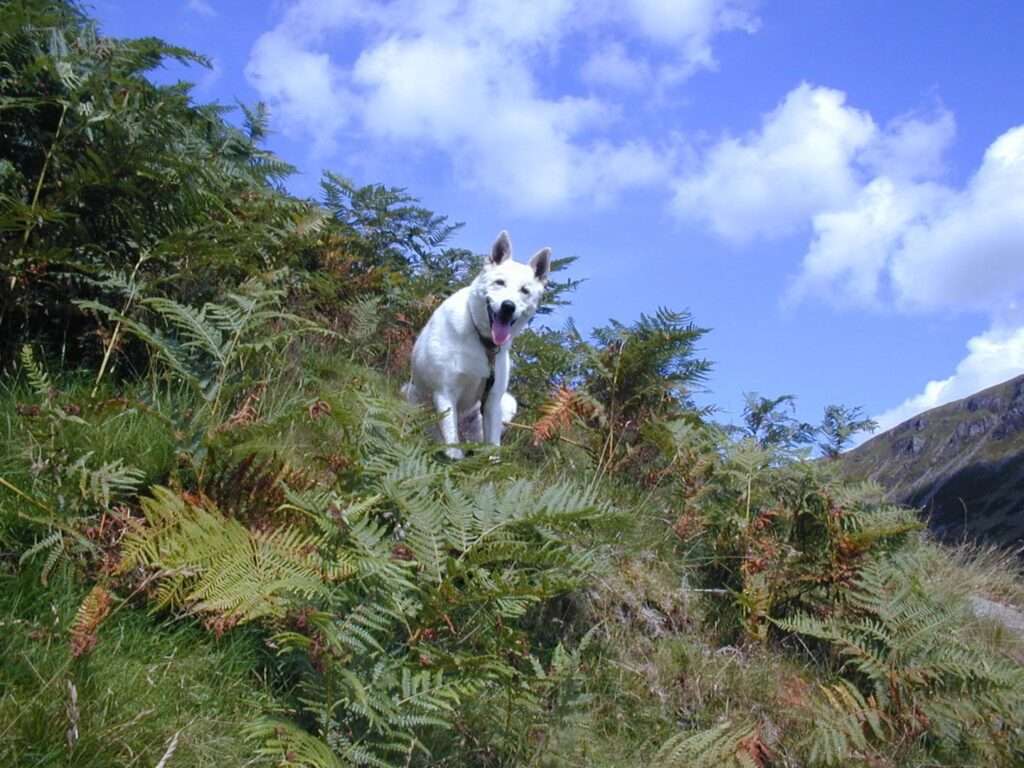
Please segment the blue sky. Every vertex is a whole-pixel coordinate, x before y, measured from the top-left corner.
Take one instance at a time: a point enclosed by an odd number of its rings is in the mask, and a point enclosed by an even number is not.
[[[1024,372],[1024,50],[1017,39],[1024,26],[1024,2],[953,2],[677,0],[477,0],[314,0],[247,2],[238,0],[94,0],[92,7],[106,35],[156,35],[212,56],[213,70],[164,71],[159,78],[194,80],[198,101],[267,101],[273,114],[271,147],[302,171],[289,185],[298,194],[316,196],[320,169],[327,168],[357,180],[405,186],[429,207],[466,223],[456,244],[484,252],[500,229],[508,229],[521,259],[545,244],[579,259],[574,276],[587,278],[570,312],[585,329],[613,317],[626,322],[660,305],[692,311],[698,323],[712,328],[703,352],[716,363],[706,399],[722,408],[722,419],[738,418],[744,391],[798,395],[800,416],[816,422],[826,403],[860,404],[886,427],[923,410]]]

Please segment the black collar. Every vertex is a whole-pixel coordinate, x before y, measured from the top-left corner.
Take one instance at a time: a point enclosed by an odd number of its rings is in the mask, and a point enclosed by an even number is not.
[[[471,320],[486,354],[492,371],[494,367],[497,353],[499,347],[490,336],[481,332],[475,318],[471,312]],[[493,311],[490,306],[489,300],[486,305],[488,321],[489,326],[492,319]]]
[[[500,347],[490,338],[484,336],[478,332],[478,337],[483,347],[488,360],[490,371],[489,375],[485,382],[483,391],[480,402],[481,418],[483,418],[484,409],[489,397],[495,381],[495,369],[497,352]]]
[[[481,334],[478,332],[478,337],[484,349],[490,364],[493,369],[499,347],[492,339]]]

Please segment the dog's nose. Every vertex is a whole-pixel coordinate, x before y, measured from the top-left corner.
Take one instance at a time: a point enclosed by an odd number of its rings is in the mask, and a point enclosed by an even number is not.
[[[506,300],[501,303],[498,315],[503,319],[507,320],[511,319],[515,313],[516,307],[515,303],[509,300]]]

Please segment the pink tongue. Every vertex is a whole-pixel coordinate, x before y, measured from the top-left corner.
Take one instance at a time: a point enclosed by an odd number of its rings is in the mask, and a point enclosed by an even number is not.
[[[495,345],[500,346],[507,342],[511,334],[511,324],[503,322],[495,318],[492,323],[491,328],[491,333],[492,339]]]

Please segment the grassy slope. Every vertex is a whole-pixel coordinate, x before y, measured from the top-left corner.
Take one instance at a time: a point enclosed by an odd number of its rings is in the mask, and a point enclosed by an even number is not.
[[[67,573],[58,574],[46,588],[39,583],[39,568],[30,568],[0,577],[0,726],[0,764],[7,766],[154,766],[178,734],[172,765],[204,767],[270,764],[254,757],[254,745],[242,738],[242,727],[255,715],[274,704],[270,687],[260,675],[267,659],[258,638],[250,633],[235,633],[218,640],[191,622],[174,622],[150,616],[140,606],[123,609],[102,625],[98,640],[101,651],[79,659],[72,658],[66,631],[86,591]],[[70,684],[77,690],[78,736],[72,747],[68,743]]]
[[[85,591],[66,564],[44,586],[40,583],[39,560],[22,567],[10,556],[3,561],[0,600],[3,667],[0,671],[0,756],[7,765],[79,765],[154,765],[176,733],[180,733],[174,765],[260,765],[240,731],[254,715],[282,705],[265,677],[266,654],[255,634],[237,630],[218,640],[189,621],[146,614],[141,607],[125,607],[101,627],[98,651],[78,661],[70,657],[66,628]],[[722,628],[715,598],[697,589],[701,564],[680,555],[659,511],[639,489],[605,480],[603,488],[637,519],[631,533],[617,536],[616,557],[572,612],[581,630],[600,624],[602,640],[592,659],[587,705],[569,727],[547,737],[542,764],[613,766],[648,762],[658,745],[682,729],[707,729],[724,722],[757,722],[770,731],[787,734],[787,744],[798,744],[810,725],[803,704],[818,684],[831,680],[837,671],[822,657],[799,658],[784,647],[735,644]],[[1024,605],[1024,589],[1010,562],[993,553],[958,552],[922,542],[931,561],[931,588],[945,601],[962,606],[962,635],[998,654],[1024,658],[1021,642],[992,623],[970,617],[965,596],[975,592],[1009,604]],[[135,413],[97,411],[87,419],[107,428],[71,430],[55,439],[71,445],[84,440],[105,457],[132,456],[154,477],[175,473],[173,438],[163,421]],[[321,436],[305,433],[286,413],[298,403],[295,382],[281,381],[264,396],[266,422],[252,426],[244,446],[275,444],[282,450],[307,454],[313,468],[329,450]],[[375,373],[319,359],[322,394],[363,381],[379,381]],[[535,476],[558,476],[574,455],[571,448],[556,462],[510,450],[505,460]],[[67,682],[77,686],[81,736],[73,750],[65,746]],[[31,483],[23,444],[11,439],[2,459],[6,476]],[[8,390],[2,418],[11,438],[23,433],[26,418],[15,409],[25,390]],[[779,744],[774,765],[797,764],[800,752]],[[575,473],[590,472],[586,458],[576,455]],[[886,765],[884,750],[875,757]]]

